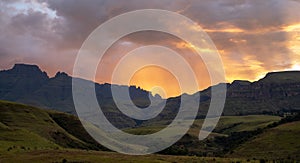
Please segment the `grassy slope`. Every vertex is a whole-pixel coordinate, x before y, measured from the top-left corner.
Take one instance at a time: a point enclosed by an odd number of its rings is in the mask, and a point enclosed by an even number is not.
[[[231,135],[231,133],[245,131],[253,131],[259,128],[263,128],[272,123],[280,120],[281,118],[276,116],[254,115],[248,116],[226,116],[221,118],[214,132],[209,135],[208,139],[201,141],[198,140],[198,135],[204,121],[199,119],[194,122],[187,135],[186,135],[175,144],[160,153],[167,154],[180,155],[184,155],[188,154],[202,156],[221,156],[227,153],[227,145],[221,142],[217,142],[215,139],[217,138]],[[155,125],[125,130],[126,132],[134,134],[143,134],[141,135],[153,133],[163,128],[164,121],[160,123],[156,123]],[[230,145],[234,145],[237,146],[238,141],[229,141]],[[240,139],[239,137],[234,139]]]
[[[27,150],[44,149],[72,148],[89,149],[93,149],[98,147],[94,146],[92,141],[88,142],[83,139],[83,137],[88,136],[86,133],[82,133],[78,132],[77,135],[68,130],[64,129],[63,126],[54,120],[54,117],[60,116],[69,117],[64,119],[67,120],[75,117],[73,116],[62,113],[52,111],[48,111],[24,105],[4,101],[0,101],[0,152],[15,152]],[[74,119],[72,123],[76,122],[72,127],[81,130],[83,129],[78,119]]]
[[[54,124],[45,112],[40,112],[39,110],[23,105],[7,102],[0,101],[0,119],[1,123],[0,128],[0,151],[3,152],[24,150],[33,149],[51,149],[61,147],[49,140],[49,136],[46,132],[56,127],[59,128],[59,127],[52,125]]]
[[[234,151],[235,152],[229,156],[236,156],[254,158],[254,157],[259,158],[273,159],[290,158],[296,160],[300,160],[300,121],[295,121],[297,122],[293,122],[277,126],[277,127],[269,129],[257,136],[253,139],[243,144]]]
[[[277,116],[261,115],[250,115],[248,116],[227,116],[221,117],[221,118],[216,128],[215,127],[215,132],[224,134],[228,134],[234,132],[248,131],[252,131],[258,128],[263,128],[272,123],[278,121],[282,118]]]
[[[172,162],[180,160],[180,162],[201,161],[212,161],[211,158],[192,157],[166,156],[157,155],[143,156],[136,157],[107,152],[102,152],[79,150],[72,150],[68,148],[91,148],[91,144],[96,144],[88,138],[85,132],[77,132],[84,131],[77,118],[71,115],[52,111],[48,111],[24,105],[4,101],[0,101],[0,162],[24,160],[22,159],[36,161],[45,159],[50,162],[60,161],[65,158],[72,161],[88,161],[95,162],[95,160],[110,162],[119,161],[123,159],[128,162],[133,161],[139,161],[149,162],[153,161],[160,162]],[[266,158],[279,158],[289,156],[295,159],[300,159],[298,155],[300,147],[300,122],[292,122],[265,131],[251,140],[243,144],[236,149],[233,154],[227,155],[231,157]],[[238,116],[222,117],[217,127],[213,136],[226,135],[231,132],[237,132],[247,130],[253,130],[264,127],[269,124],[280,119],[280,117],[257,115],[251,116]],[[153,126],[127,130],[127,132],[131,132],[137,134],[146,134],[150,132],[154,132],[162,128],[164,124],[156,124]],[[189,132],[189,136],[197,137],[200,128],[204,120],[196,120]],[[234,159],[224,159],[220,161],[228,161]],[[92,148],[97,148],[97,146],[93,146]]]
[[[219,122],[214,131],[213,135],[226,135],[233,132],[247,131],[251,131],[256,129],[265,127],[271,123],[279,121],[281,118],[277,116],[261,115],[250,115],[248,116],[227,116],[221,117]],[[140,135],[154,133],[164,128],[163,122],[152,125],[143,127],[129,129],[124,130],[129,133]],[[199,131],[201,128],[203,121],[203,119],[199,119],[194,121],[194,123],[188,133],[193,136],[198,138]]]
[[[77,162],[115,162],[117,161],[128,162],[198,162],[206,161],[212,162],[215,160],[230,162],[235,160],[242,161],[241,159],[228,158],[208,158],[184,156],[153,155],[141,156],[129,156],[111,152],[71,149],[69,148],[89,148],[92,141],[86,140],[84,130],[80,128],[80,123],[76,117],[63,113],[52,111],[43,110],[25,105],[4,101],[0,101],[0,162],[60,162],[64,159]]]

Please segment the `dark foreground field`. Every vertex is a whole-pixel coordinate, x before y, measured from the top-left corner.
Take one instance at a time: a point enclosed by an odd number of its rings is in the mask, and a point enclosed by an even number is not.
[[[131,162],[153,163],[151,162],[161,163],[168,162],[172,163],[179,162],[177,163],[186,162],[188,163],[193,162],[246,162],[248,159],[227,158],[207,157],[185,156],[180,156],[160,155],[156,154],[144,156],[134,156],[119,154],[114,152],[92,151],[79,150],[69,149],[63,149],[59,150],[43,150],[23,152],[9,153],[10,154],[1,155],[0,162],[106,162],[110,163],[123,162]],[[251,160],[251,162],[257,162],[260,160]]]

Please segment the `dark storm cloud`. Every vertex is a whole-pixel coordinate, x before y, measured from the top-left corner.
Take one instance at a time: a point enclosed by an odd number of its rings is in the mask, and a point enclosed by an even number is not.
[[[66,44],[70,44],[70,46],[80,46],[89,34],[98,26],[102,23],[110,18],[129,11],[140,9],[150,8],[154,8],[169,9],[174,11],[179,10],[187,4],[187,2],[172,0],[161,1],[159,0],[149,1],[131,0],[127,1],[113,0],[91,0],[83,1],[79,0],[59,1],[53,1],[51,0],[46,2],[49,4],[49,8],[56,11],[57,16],[62,17],[64,20],[58,31],[60,35],[62,35],[65,40]]]

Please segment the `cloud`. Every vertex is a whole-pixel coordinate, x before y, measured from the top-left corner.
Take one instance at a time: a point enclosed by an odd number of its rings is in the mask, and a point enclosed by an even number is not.
[[[71,74],[76,55],[83,42],[94,29],[106,20],[123,13],[134,10],[150,8],[164,9],[180,13],[190,18],[198,24],[189,28],[196,30],[201,27],[207,32],[214,42],[220,53],[224,63],[228,81],[235,79],[241,79],[254,80],[268,72],[296,68],[300,63],[300,40],[299,13],[300,0],[271,0],[267,1],[257,0],[189,0],[185,1],[179,0],[155,0],[151,1],[141,0],[130,0],[126,1],[114,0],[88,0],[84,1],[78,0],[2,0],[0,4],[0,69],[11,67],[16,62],[38,64],[52,75],[57,71],[66,71]],[[183,54],[188,61],[194,68],[199,76],[199,80],[204,81],[203,87],[209,86],[209,81],[204,64],[193,53],[193,46],[185,43],[178,38],[165,34],[148,31],[128,36],[117,42],[108,52],[103,62],[106,68],[102,76],[97,78],[100,83],[109,81],[110,70],[125,53],[137,47],[155,43],[161,45],[167,46]]]

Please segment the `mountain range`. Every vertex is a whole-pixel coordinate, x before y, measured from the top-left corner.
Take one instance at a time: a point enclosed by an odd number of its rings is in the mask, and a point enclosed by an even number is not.
[[[200,100],[199,112],[195,121],[186,134],[177,143],[158,153],[166,156],[156,154],[148,158],[148,156],[139,158],[141,160],[149,159],[149,162],[163,158],[172,161],[176,160],[181,156],[168,156],[172,155],[193,155],[184,157],[187,163],[193,161],[199,162],[209,158],[209,162],[234,160],[243,162],[272,160],[285,162],[300,159],[299,152],[300,114],[295,112],[300,112],[300,72],[296,71],[270,72],[263,78],[255,82],[237,80],[231,83],[221,83],[227,85],[227,95],[225,107],[217,126],[207,138],[201,141],[198,140],[199,130],[203,123],[210,101],[212,86],[200,92],[200,99],[195,95],[181,95],[191,97],[189,103],[193,105]],[[19,162],[27,160],[27,162],[44,160],[53,162],[68,161],[90,162],[102,160],[111,162],[115,159],[123,156],[116,153],[106,152],[106,148],[96,142],[84,129],[76,115],[72,97],[72,77],[62,72],[58,72],[54,77],[50,77],[36,65],[16,64],[12,69],[0,71],[0,99],[8,101],[0,101],[0,162]],[[120,90],[129,89],[130,96],[134,104],[142,108],[147,107],[151,98],[162,100],[159,96],[152,97],[151,93],[140,88],[115,85],[94,83],[99,104],[106,117],[111,123],[125,132],[137,135],[146,135],[154,133],[166,127],[177,114],[180,103],[180,96],[166,99],[166,105],[163,111],[155,118],[145,121],[137,120],[126,116],[118,109],[112,97],[111,86]],[[130,104],[125,102],[124,106],[131,108]],[[131,161],[134,157],[128,157],[127,159]],[[85,82],[92,82],[80,79]],[[108,159],[105,155],[110,155]],[[19,103],[8,102],[14,101]]]
[[[223,114],[227,116],[234,115],[245,115],[260,114],[281,115],[288,112],[300,111],[300,71],[287,71],[285,72],[273,72],[269,73],[263,78],[257,81],[253,82],[237,80],[230,83],[222,83],[227,85],[227,95],[226,102]],[[15,64],[12,69],[0,71],[0,99],[22,103],[47,109],[53,109],[67,113],[76,114],[72,96],[72,77],[63,72],[58,72],[55,76],[51,78],[36,65],[19,64]],[[111,123],[120,128],[126,128],[138,126],[151,122],[164,121],[169,124],[176,115],[180,104],[180,96],[166,99],[166,105],[163,111],[156,117],[150,120],[144,121],[134,119],[126,116],[118,109],[112,97],[111,88],[113,86],[119,89],[129,89],[130,96],[134,104],[143,108],[149,106],[149,96],[152,97],[151,93],[133,85],[129,87],[116,85],[95,83],[96,94],[102,110]],[[196,93],[200,93],[200,99],[196,99],[189,101],[192,104],[200,100],[199,112],[196,118],[203,118],[206,114],[210,102],[211,94],[211,87]],[[155,98],[161,98],[156,96]],[[125,106],[130,107],[130,105]]]

